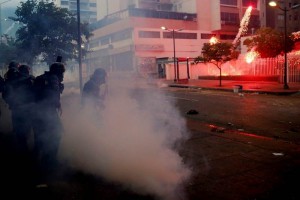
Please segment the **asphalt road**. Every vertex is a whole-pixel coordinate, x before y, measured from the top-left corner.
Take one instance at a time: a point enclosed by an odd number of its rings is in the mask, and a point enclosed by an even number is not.
[[[300,96],[281,96],[246,94],[242,96],[231,92],[210,91],[170,88],[163,88],[167,96],[176,101],[177,108],[186,119],[189,136],[187,140],[182,143],[177,150],[183,161],[192,170],[192,176],[177,195],[177,200],[246,200],[250,199],[273,200],[280,199],[289,200],[300,199],[300,187],[297,183],[300,177],[300,148],[299,144],[300,122]],[[32,177],[34,172],[30,166],[30,160],[18,156],[14,150],[14,138],[10,128],[9,113],[2,103],[2,115],[0,123],[1,127],[1,179],[1,199],[17,199],[28,198],[32,199],[79,200],[108,199],[115,200],[153,200],[158,198],[151,195],[139,195],[121,184],[105,180],[102,177],[72,169],[66,166],[61,166],[58,170],[58,179],[46,188],[38,189],[32,186]],[[198,114],[186,114],[191,110],[197,110]]]
[[[300,142],[300,95],[298,94],[287,96],[282,96],[248,93],[240,94],[229,92],[202,90],[192,89],[168,88],[166,90],[168,95],[172,98],[176,99],[178,107],[183,115],[187,117],[198,121],[202,123],[210,124],[233,130],[242,130],[246,132],[268,137],[275,138],[298,143]],[[196,115],[185,115],[190,110],[195,110],[200,113]]]

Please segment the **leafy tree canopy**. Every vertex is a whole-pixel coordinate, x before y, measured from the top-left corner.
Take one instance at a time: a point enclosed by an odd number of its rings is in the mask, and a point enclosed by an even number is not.
[[[275,57],[284,52],[284,34],[281,33],[271,28],[267,27],[265,28],[261,28],[257,30],[254,37],[246,39],[243,44],[247,46],[248,50],[248,51],[253,50],[253,49],[259,53],[261,58],[264,58]],[[286,37],[287,47],[287,52],[289,52],[293,49],[294,45],[294,43],[290,37],[288,37],[287,39]]]
[[[8,36],[9,35],[3,35],[1,39],[0,46],[0,63],[3,63],[7,64],[12,60],[16,60],[17,56],[16,52],[17,48],[16,48],[14,39],[13,38]]]
[[[11,20],[18,21],[24,25],[16,31],[16,40],[17,46],[20,51],[20,56],[19,60],[23,60],[31,65],[37,57],[40,56],[42,60],[49,64],[55,61],[56,56],[59,55],[63,56],[64,60],[72,59],[77,57],[77,49],[78,45],[77,41],[78,35],[77,20],[72,13],[67,10],[67,9],[56,7],[53,2],[36,0],[28,0],[25,2],[20,2],[21,6],[17,7],[15,14],[17,17]],[[81,24],[81,33],[83,33],[82,37],[85,37],[86,41],[90,37],[90,33],[86,24]],[[82,51],[83,55],[87,52]]]
[[[222,42],[218,42],[214,44],[206,43],[204,43],[202,50],[202,56],[198,56],[195,60],[196,63],[201,62],[207,63],[211,63],[215,65],[219,68],[220,68],[222,64],[233,59],[237,58],[238,54],[237,53],[232,51],[233,45],[229,43]]]

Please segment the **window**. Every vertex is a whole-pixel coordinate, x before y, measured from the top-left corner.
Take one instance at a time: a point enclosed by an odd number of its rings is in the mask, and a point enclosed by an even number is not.
[[[298,19],[298,12],[296,12],[294,16],[294,21],[297,21]]]
[[[138,33],[140,38],[160,38],[160,32],[150,31],[139,31],[139,33]]]
[[[234,40],[236,37],[236,35],[231,35],[221,34],[220,37],[220,39],[225,40]]]
[[[97,7],[96,3],[90,3],[90,7]]]
[[[69,5],[69,2],[67,1],[61,1],[61,5]]]
[[[277,19],[278,17],[278,20],[283,21],[284,19],[284,15],[280,15],[282,14],[278,15]]]
[[[131,29],[127,29],[119,32],[117,32],[111,35],[111,41],[114,42],[124,40],[131,38],[131,33],[132,35]]]
[[[174,37],[177,39],[197,39],[197,33],[187,33],[175,32]],[[163,38],[173,38],[173,33],[171,32],[164,32],[163,34]]]
[[[238,13],[231,13],[221,12],[221,20],[224,24],[229,25],[238,25],[239,23],[239,18]]]
[[[105,45],[110,43],[110,41],[109,36],[105,36],[101,38],[100,41],[101,45]]]
[[[89,48],[94,48],[98,46],[99,46],[99,41],[97,40],[93,40],[95,41],[91,41],[89,44]]]
[[[237,6],[237,0],[221,0],[220,3],[224,5],[228,5]]]
[[[201,39],[212,39],[210,38],[217,36],[214,34],[201,33]]]

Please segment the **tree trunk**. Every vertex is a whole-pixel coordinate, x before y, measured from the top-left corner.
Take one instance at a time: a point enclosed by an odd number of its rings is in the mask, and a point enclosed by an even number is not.
[[[219,71],[220,71],[219,82],[219,86],[221,87],[222,86],[221,81],[222,77],[221,73],[222,71],[220,66]]]

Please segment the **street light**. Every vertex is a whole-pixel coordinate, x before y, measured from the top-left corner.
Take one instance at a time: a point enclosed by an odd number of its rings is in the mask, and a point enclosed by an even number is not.
[[[178,32],[183,30],[184,29],[179,29],[177,30],[173,29],[169,29],[163,26],[162,25],[161,29],[164,30],[172,32],[173,46],[173,50],[174,58],[173,56],[174,66],[174,82],[179,81],[179,67],[177,62],[176,61],[176,53],[175,38],[175,32]],[[177,76],[175,75],[177,74]],[[176,72],[177,70],[177,73]]]
[[[77,31],[78,35],[77,39],[78,47],[77,46],[78,50],[78,56],[79,72],[79,80],[80,94],[82,94],[82,87],[83,83],[82,78],[82,50],[81,43],[82,45],[81,32],[81,28],[80,24],[81,26],[80,13],[80,0],[77,0]]]
[[[270,1],[269,4],[269,6],[278,8],[284,12],[284,89],[289,89],[289,87],[287,81],[287,48],[287,40],[286,42],[287,34],[287,12],[289,11],[297,8],[300,7],[300,4],[299,4],[292,6],[289,10],[284,3],[284,8],[280,7],[276,1]]]

